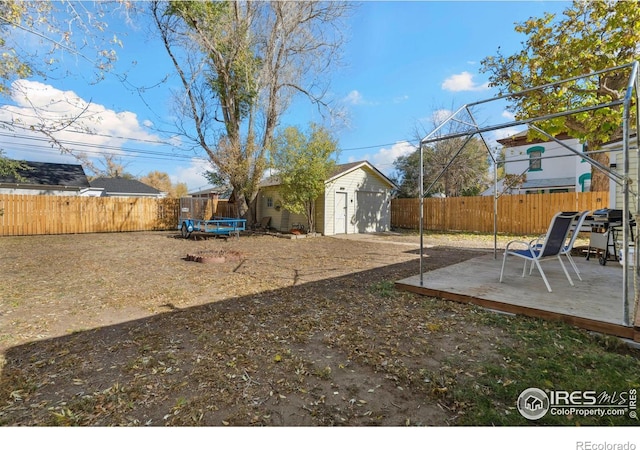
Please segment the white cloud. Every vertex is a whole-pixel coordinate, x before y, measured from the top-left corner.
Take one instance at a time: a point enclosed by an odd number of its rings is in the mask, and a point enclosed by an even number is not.
[[[360,105],[365,103],[361,93],[360,92],[356,90],[352,90],[343,100],[345,103],[353,105]]]
[[[507,119],[511,121],[515,120],[515,115],[511,112],[507,110],[504,110],[501,114],[502,117]]]
[[[36,130],[43,128],[51,131],[51,135],[60,141],[64,141],[69,149],[79,151],[87,150],[86,144],[95,151],[108,146],[117,148],[123,145],[126,139],[142,139],[146,141],[160,140],[145,130],[136,114],[128,111],[118,112],[108,109],[101,105],[85,101],[72,91],[63,91],[43,83],[27,80],[19,80],[13,83],[11,95],[14,105],[7,105],[0,108],[0,122],[14,124],[19,135],[41,139],[43,134],[39,132],[29,132],[30,127]]]
[[[459,74],[455,74],[451,76],[444,81],[441,86],[443,90],[451,91],[455,92],[468,91],[483,91],[489,89],[488,82],[480,85],[476,84],[473,80],[473,75],[466,71]]]
[[[67,153],[61,154],[61,150],[56,146],[51,144],[52,140],[39,130],[46,129],[58,141],[64,143],[65,149],[78,154],[84,154],[101,168],[102,155],[109,153],[117,158],[128,156],[122,149],[129,139],[143,140],[144,144],[136,143],[136,148],[145,145],[152,149],[158,148],[153,142],[163,143],[159,137],[148,131],[149,122],[145,121],[141,122],[135,113],[127,111],[117,112],[98,104],[87,102],[72,91],[64,91],[40,82],[28,80],[18,80],[12,84],[11,98],[14,103],[0,107],[0,123],[7,124],[14,132],[14,136],[4,136],[3,147],[9,157],[36,161],[78,163],[78,161]]]
[[[450,118],[453,113],[453,111],[446,109],[441,109],[433,112],[432,117],[432,123],[439,125],[449,118]]]
[[[18,80],[12,84],[11,96],[16,106],[5,106],[0,111],[3,120],[10,114],[13,118],[17,118],[23,126],[28,127],[34,125],[37,129],[40,124],[54,128],[61,128],[53,134],[59,139],[114,145],[122,144],[122,139],[112,139],[115,137],[154,140],[154,136],[146,131],[140,123],[136,114],[128,111],[118,112],[108,109],[101,105],[87,102],[72,91],[63,91],[43,83],[27,80]],[[95,134],[82,136],[78,131],[90,131]],[[69,126],[61,127],[66,122]]]
[[[393,99],[393,103],[397,104],[402,103],[403,103],[409,100],[409,96],[407,95],[404,95],[396,97]]]
[[[398,157],[407,155],[415,151],[416,147],[412,144],[406,141],[396,142],[391,148],[382,148],[376,153],[368,158],[367,159],[379,170],[387,176],[391,175],[394,169],[393,163]]]
[[[210,162],[200,158],[193,158],[190,162],[189,166],[176,166],[174,172],[170,177],[173,184],[180,183],[186,183],[188,188],[189,192],[205,189],[211,186],[208,180],[204,177],[203,173],[206,171],[211,171],[212,169]]]
[[[522,131],[524,129],[521,127],[507,127],[509,128],[505,128],[499,129],[494,131],[494,135],[496,140],[501,139],[503,139],[514,135]]]

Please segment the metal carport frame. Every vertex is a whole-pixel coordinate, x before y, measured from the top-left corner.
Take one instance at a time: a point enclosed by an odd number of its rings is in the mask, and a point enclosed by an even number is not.
[[[640,85],[639,62],[635,62],[562,80],[510,94],[506,94],[464,105],[451,115],[420,141],[419,207],[420,257],[420,285],[423,286],[424,265],[423,261],[424,253],[424,160],[423,149],[425,145],[449,139],[467,137],[464,143],[427,189],[426,193],[430,192],[434,185],[447,170],[473,136],[479,135],[485,146],[494,164],[494,259],[497,251],[497,201],[499,197],[497,190],[496,160],[490,150],[482,133],[510,127],[526,125],[568,149],[564,143],[535,126],[535,122],[611,107],[622,106],[623,136],[622,140],[623,162],[623,175],[620,176],[591,158],[586,154],[569,149],[604,173],[613,181],[622,187],[623,195],[623,260],[625,264],[623,272],[623,325],[630,326],[630,319],[628,297],[629,278],[627,265],[629,250],[629,170],[629,154],[632,129],[635,128],[635,150],[638,163],[640,165],[640,137],[637,132],[640,127],[640,121],[638,110],[640,101],[639,90]],[[525,95],[531,92],[541,90],[586,78],[624,69],[631,70],[624,97],[617,100],[585,107],[488,126],[480,127],[474,117],[472,108],[483,104]],[[634,306],[634,314],[638,307],[640,295],[638,287],[638,277],[640,269],[640,251],[634,251],[635,267],[633,271],[633,280],[635,289]],[[441,129],[451,121],[464,123],[471,128],[467,131],[438,136]],[[473,123],[464,122],[456,116],[465,111]],[[636,217],[640,217],[640,196],[636,195]],[[631,126],[631,108],[635,108],[635,125]],[[640,187],[640,166],[636,175],[635,185]]]

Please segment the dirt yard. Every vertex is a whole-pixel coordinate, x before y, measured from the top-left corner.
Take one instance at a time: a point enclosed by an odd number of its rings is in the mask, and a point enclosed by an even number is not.
[[[475,320],[472,307],[395,291],[393,281],[418,273],[418,237],[387,234],[358,239],[323,237],[294,240],[259,235],[230,239],[183,240],[173,233],[160,232],[0,238],[0,358],[0,425],[173,425],[230,426],[247,425],[296,426],[331,425],[453,425],[462,412],[451,399],[444,400],[447,387],[433,378],[442,366],[454,363],[463,371],[468,362],[499,358],[495,347],[507,339],[499,330]],[[493,247],[492,241],[456,240],[448,242],[441,238],[424,242],[429,246],[426,270],[463,261]],[[224,255],[225,262],[206,260]]]

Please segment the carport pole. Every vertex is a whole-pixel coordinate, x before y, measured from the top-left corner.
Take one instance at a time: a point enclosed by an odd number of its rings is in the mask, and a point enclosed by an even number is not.
[[[421,141],[419,144],[419,162],[420,166],[419,175],[419,222],[420,244],[420,256],[419,254],[420,262],[420,275],[419,280],[420,286],[423,286],[423,222],[424,186],[424,181],[423,183],[424,176],[423,153],[423,146]]]

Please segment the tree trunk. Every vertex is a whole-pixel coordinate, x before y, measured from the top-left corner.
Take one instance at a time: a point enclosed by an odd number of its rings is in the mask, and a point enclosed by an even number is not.
[[[257,223],[257,195],[254,195],[252,199],[248,202],[246,213],[244,217],[247,221],[247,226],[253,226],[253,224]]]
[[[311,233],[315,233],[315,201],[311,200],[307,208],[306,207],[306,212],[308,223],[308,232]]]
[[[597,168],[592,165],[591,174],[591,183],[590,192],[608,192],[609,190],[610,180],[606,173]],[[598,162],[605,167],[609,168],[609,157],[607,153],[595,153],[591,154],[587,152],[588,156]],[[589,142],[588,148],[600,149],[600,145],[591,145]]]

